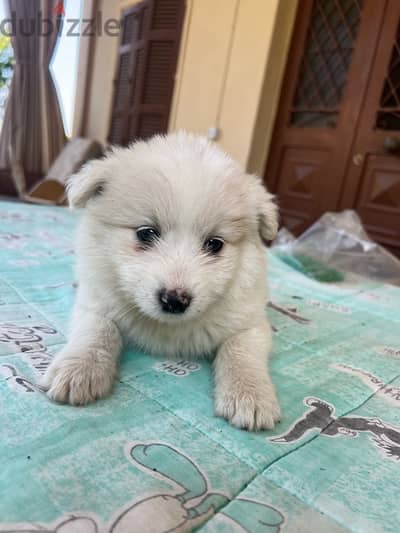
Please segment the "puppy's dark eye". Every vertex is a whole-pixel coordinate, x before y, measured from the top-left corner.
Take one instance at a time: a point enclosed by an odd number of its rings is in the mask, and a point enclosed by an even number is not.
[[[210,254],[216,254],[223,248],[224,244],[224,240],[220,237],[213,237],[205,241],[204,246],[203,246],[206,252]]]
[[[102,195],[105,189],[104,184],[100,184],[95,188],[94,195],[97,196]]]
[[[145,226],[141,227],[139,227],[136,231],[136,235],[139,241],[146,244],[151,244],[155,241],[160,237],[160,233],[159,232],[156,228]]]

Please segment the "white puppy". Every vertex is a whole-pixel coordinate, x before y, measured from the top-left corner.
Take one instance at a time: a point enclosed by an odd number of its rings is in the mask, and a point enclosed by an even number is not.
[[[236,426],[253,430],[273,427],[280,416],[279,406],[267,367],[268,355],[271,349],[271,330],[266,317],[266,256],[263,241],[272,239],[277,232],[277,208],[257,177],[244,173],[237,163],[206,139],[181,132],[165,136],[157,136],[146,142],[138,142],[127,148],[115,148],[106,158],[89,163],[69,183],[68,194],[71,207],[84,207],[78,238],[78,266],[79,288],[73,315],[70,339],[49,367],[43,383],[52,399],[77,405],[85,404],[110,394],[117,374],[118,359],[124,340],[133,342],[147,352],[179,357],[214,356],[215,388],[215,412]]]

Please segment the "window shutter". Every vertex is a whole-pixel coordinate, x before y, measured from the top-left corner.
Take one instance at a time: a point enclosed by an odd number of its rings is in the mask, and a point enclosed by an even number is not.
[[[132,84],[133,68],[136,61],[137,49],[137,43],[143,38],[145,6],[142,3],[122,11],[121,24],[121,37],[117,67],[114,82],[114,91],[111,122],[109,133],[109,142],[113,144],[125,144],[127,137],[128,118],[127,113],[130,104],[132,89]]]
[[[147,0],[123,12],[122,21],[122,31],[117,72],[115,82],[113,107],[109,139],[111,143],[124,145],[140,138],[146,138],[158,133],[167,133],[169,114],[171,105],[185,4],[184,0]]]

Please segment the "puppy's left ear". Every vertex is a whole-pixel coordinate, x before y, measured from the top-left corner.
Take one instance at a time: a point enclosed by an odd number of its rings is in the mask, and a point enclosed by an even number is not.
[[[70,207],[77,208],[84,207],[91,198],[101,194],[105,187],[106,178],[104,170],[104,159],[97,159],[87,163],[75,174],[70,177],[67,183],[67,194]]]
[[[257,207],[258,228],[261,239],[265,243],[274,239],[278,231],[279,224],[278,207],[274,201],[274,197],[271,193],[270,195],[259,179],[257,195]]]

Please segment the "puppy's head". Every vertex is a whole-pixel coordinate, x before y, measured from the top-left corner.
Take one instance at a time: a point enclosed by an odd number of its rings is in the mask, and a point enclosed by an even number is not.
[[[246,269],[249,279],[260,267],[261,241],[273,239],[277,229],[277,208],[257,177],[247,174],[226,154],[205,139],[181,132],[163,137],[158,135],[147,142],[138,142],[127,148],[115,148],[105,159],[91,162],[70,180],[68,191],[70,206],[85,207],[89,230],[86,248],[79,252],[93,257],[92,266],[111,271],[120,290],[144,315],[158,321],[167,322],[197,318],[228,292],[240,270]]]

